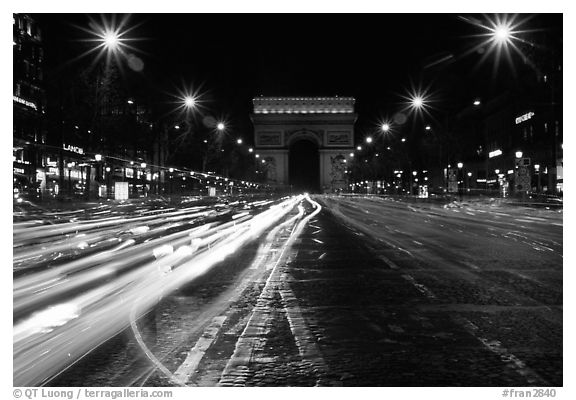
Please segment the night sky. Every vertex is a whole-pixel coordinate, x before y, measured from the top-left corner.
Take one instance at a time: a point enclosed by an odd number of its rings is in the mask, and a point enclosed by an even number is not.
[[[486,31],[464,21],[459,14],[158,14],[131,14],[126,27],[136,27],[125,37],[135,39],[129,43],[140,51],[136,53],[144,63],[143,72],[123,71],[130,80],[130,74],[138,74],[145,87],[162,101],[167,101],[169,95],[190,87],[200,91],[207,111],[226,118],[233,129],[246,138],[251,138],[252,129],[249,118],[252,105],[251,99],[256,96],[354,96],[359,117],[356,127],[357,135],[376,126],[383,117],[390,116],[401,108],[402,96],[413,85],[431,85],[436,103],[435,109],[439,114],[466,106],[477,97],[486,98],[500,92],[504,86],[519,80],[504,60],[495,72],[492,56],[480,65],[481,50],[465,54],[482,40],[475,36]],[[46,50],[47,79],[57,80],[61,73],[73,73],[93,60],[94,54],[70,62],[94,44],[81,41],[92,37],[78,27],[89,27],[89,18],[101,22],[101,15],[67,14],[34,15],[43,25]],[[558,14],[534,15],[520,29],[530,30],[531,39],[561,51],[562,29],[562,16]],[[449,60],[428,68],[423,67],[447,56]],[[513,55],[514,64],[522,64],[519,55]],[[468,16],[483,20],[487,17],[482,15]]]

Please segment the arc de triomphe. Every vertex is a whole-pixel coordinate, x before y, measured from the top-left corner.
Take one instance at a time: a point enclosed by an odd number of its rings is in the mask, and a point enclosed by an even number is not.
[[[347,166],[350,162],[350,155],[354,149],[354,123],[357,116],[354,112],[354,98],[350,97],[258,97],[253,99],[254,111],[251,117],[254,126],[255,152],[260,155],[259,163],[263,159],[262,169],[266,176],[267,183],[281,186],[290,184],[290,153],[298,142],[306,141],[317,147],[319,171],[309,171],[314,176],[319,176],[316,188],[323,191],[332,191],[345,188],[347,184]]]

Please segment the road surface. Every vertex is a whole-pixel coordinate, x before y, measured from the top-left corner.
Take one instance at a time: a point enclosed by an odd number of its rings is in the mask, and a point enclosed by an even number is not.
[[[562,211],[498,206],[478,202],[438,204],[363,196],[303,196],[275,200],[201,206],[146,208],[122,212],[108,207],[102,217],[91,210],[84,220],[47,221],[21,216],[14,228],[14,325],[14,385],[85,386],[562,386]]]

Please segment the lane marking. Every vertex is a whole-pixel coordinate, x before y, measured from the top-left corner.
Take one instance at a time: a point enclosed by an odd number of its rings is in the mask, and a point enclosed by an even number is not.
[[[282,282],[282,286],[279,290],[282,300],[283,306],[290,328],[303,363],[311,365],[317,377],[316,386],[320,386],[331,383],[324,380],[329,368],[321,354],[319,347],[314,336],[308,328],[300,307],[294,294],[288,284],[286,274],[283,274]]]
[[[196,370],[200,362],[209,348],[217,337],[221,327],[227,318],[226,316],[216,316],[198,340],[196,344],[189,352],[185,360],[175,372],[174,377],[180,381],[184,385],[186,385],[191,376]]]
[[[500,341],[496,340],[490,340],[479,335],[479,328],[469,320],[467,318],[460,316],[453,316],[452,320],[463,328],[472,336],[480,342],[487,349],[500,357],[500,358],[505,364],[513,369],[520,375],[526,379],[529,386],[549,386],[549,383],[537,373],[530,368],[521,360],[502,346]]]
[[[415,278],[408,274],[403,274],[402,277],[409,282],[419,291],[423,294],[429,299],[432,300],[436,300],[437,298],[435,294],[428,288],[422,284],[418,283],[415,279]]]

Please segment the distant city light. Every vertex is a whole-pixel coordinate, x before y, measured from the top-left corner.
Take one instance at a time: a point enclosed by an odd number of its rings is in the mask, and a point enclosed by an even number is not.
[[[253,152],[253,148],[249,148],[248,150],[251,154]]]
[[[261,156],[258,154],[256,154],[255,157],[258,158]]]
[[[523,154],[523,152],[521,151],[516,151],[515,154],[516,158],[522,158]]]
[[[244,141],[240,138],[238,138],[236,142],[238,143],[236,144],[242,144],[243,142]]]
[[[147,164],[143,162],[142,164],[141,162],[141,168],[146,168]]]
[[[130,99],[126,101],[128,102],[127,103],[131,105],[134,104],[134,101]]]
[[[101,161],[102,159],[102,155],[100,154],[96,154],[95,156],[95,160],[97,161]]]
[[[361,146],[357,146],[357,150],[360,151],[362,150],[362,147]]]
[[[401,141],[404,142],[407,140],[404,138],[402,138]]]
[[[459,169],[463,168],[463,163],[462,162],[458,162],[457,165],[457,166]]]
[[[472,103],[476,106],[477,106],[481,104],[481,101],[477,99]]]
[[[354,153],[350,153],[349,155],[352,159],[354,157]]]
[[[370,137],[366,137],[366,143],[372,143],[372,139],[373,141],[372,137],[368,136]]]
[[[429,125],[428,124],[425,128],[425,130],[431,130],[431,126]]]
[[[175,125],[174,128],[174,129],[179,130],[180,128],[180,126],[179,125]]]

